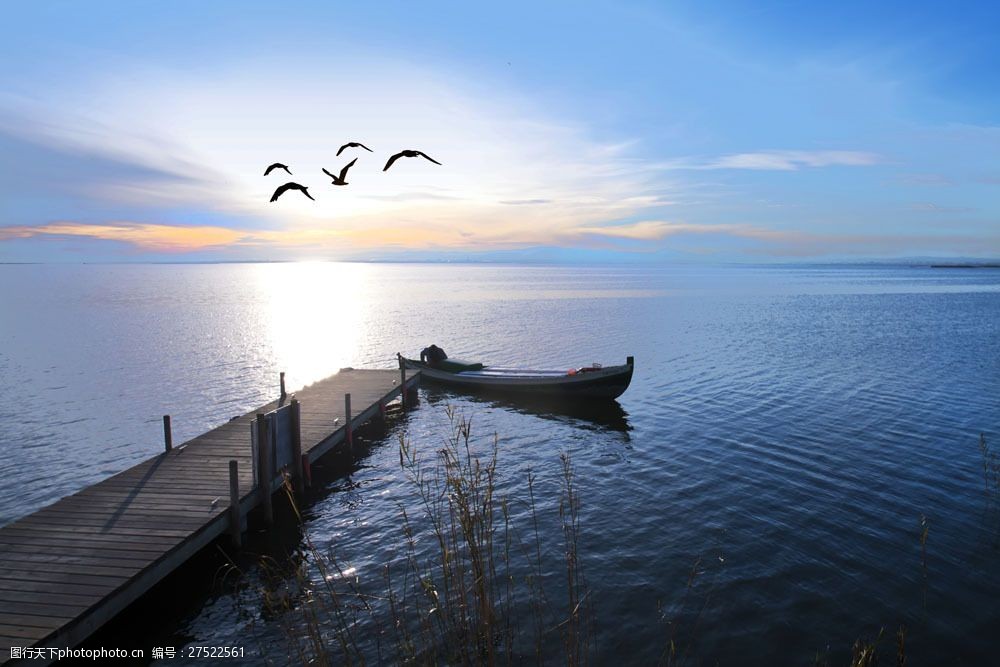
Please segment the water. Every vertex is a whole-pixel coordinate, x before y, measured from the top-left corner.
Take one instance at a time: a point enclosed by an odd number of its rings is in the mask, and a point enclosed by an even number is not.
[[[832,663],[845,663],[852,641],[886,626],[890,651],[895,627],[906,624],[908,653],[919,664],[992,662],[1000,623],[997,513],[985,491],[979,433],[1000,449],[1000,271],[888,267],[549,267],[321,264],[0,266],[0,524],[8,522],[161,451],[161,414],[172,414],[177,443],[274,398],[280,369],[294,388],[329,375],[341,367],[391,367],[396,351],[413,354],[434,341],[453,355],[503,365],[570,367],[637,357],[633,384],[609,415],[555,413],[423,389],[420,405],[374,444],[349,477],[331,478],[307,513],[305,528],[321,550],[331,549],[363,579],[374,580],[381,563],[398,555],[401,505],[413,506],[415,494],[400,474],[395,435],[401,430],[431,451],[447,432],[446,404],[473,418],[476,434],[500,436],[501,491],[521,498],[528,471],[538,476],[539,514],[556,516],[561,451],[570,454],[581,496],[581,558],[595,610],[596,663],[654,664],[672,635],[689,657],[709,664],[807,663],[828,651]],[[167,640],[182,644],[281,644],[283,623],[242,607],[218,588],[169,621]],[[929,522],[925,559],[920,546],[920,516]],[[698,573],[690,593],[684,593],[692,569]]]

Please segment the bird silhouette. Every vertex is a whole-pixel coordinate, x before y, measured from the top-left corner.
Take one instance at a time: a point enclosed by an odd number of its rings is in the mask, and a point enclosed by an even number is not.
[[[349,142],[340,147],[336,154],[338,157],[346,148],[354,148],[359,147],[370,152],[374,152],[369,148],[361,143],[357,142]]]
[[[263,175],[266,176],[273,170],[278,168],[283,169],[290,175],[292,175],[287,165],[279,163],[274,163],[267,167]]]
[[[441,163],[436,161],[420,151],[414,150],[404,150],[390,157],[382,171],[387,171],[398,158],[403,157],[412,158],[415,157],[422,157],[436,164],[441,165]]]
[[[339,175],[335,175],[323,168],[322,171],[333,179],[332,184],[340,186],[346,185],[349,183],[345,180],[348,170],[357,162],[357,158],[356,158],[341,169]]]
[[[274,202],[285,192],[289,190],[299,190],[308,198],[315,201],[314,198],[309,195],[307,187],[293,182],[288,182],[275,190],[270,202]]]

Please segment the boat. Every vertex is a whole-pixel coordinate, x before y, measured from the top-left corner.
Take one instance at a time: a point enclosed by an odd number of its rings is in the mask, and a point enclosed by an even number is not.
[[[397,355],[401,367],[411,370],[420,370],[422,379],[458,388],[488,391],[498,393],[555,397],[611,400],[617,398],[628,388],[633,374],[634,357],[628,356],[625,365],[603,366],[599,364],[566,370],[536,370],[494,367],[450,358],[431,364]]]

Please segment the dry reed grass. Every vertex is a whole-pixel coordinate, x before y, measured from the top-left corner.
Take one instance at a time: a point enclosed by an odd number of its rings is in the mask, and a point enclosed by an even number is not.
[[[591,662],[591,613],[588,590],[579,559],[579,501],[569,456],[561,455],[561,496],[558,504],[562,535],[563,564],[553,563],[539,527],[536,477],[528,473],[522,500],[498,494],[498,440],[495,435],[485,444],[474,441],[471,421],[448,408],[450,431],[443,446],[429,457],[402,435],[399,441],[399,467],[416,494],[416,507],[400,507],[400,557],[383,564],[379,585],[361,581],[351,568],[344,567],[333,553],[322,553],[304,531],[304,558],[286,566],[267,558],[260,563],[261,583],[256,593],[267,616],[278,621],[289,645],[287,659],[303,664],[327,665],[402,664],[427,665],[449,664],[484,665],[561,662],[572,666]],[[519,502],[528,518],[527,525],[515,525],[512,507]],[[559,569],[564,570],[563,594],[555,595],[551,581]],[[286,485],[287,497],[299,513],[290,485]]]

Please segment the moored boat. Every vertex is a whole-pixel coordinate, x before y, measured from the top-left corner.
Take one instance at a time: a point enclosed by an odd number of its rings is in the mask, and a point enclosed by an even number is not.
[[[537,395],[592,399],[615,399],[628,388],[633,374],[634,358],[629,355],[625,365],[611,366],[595,365],[567,370],[536,370],[492,367],[448,358],[430,363],[397,355],[401,365],[408,369],[420,371],[424,380],[440,383],[454,387],[503,393]]]

